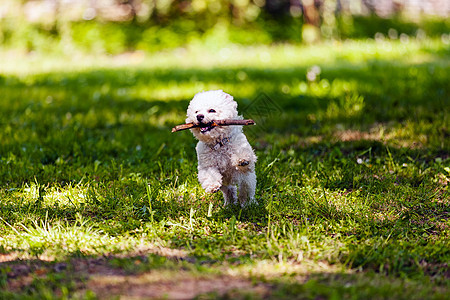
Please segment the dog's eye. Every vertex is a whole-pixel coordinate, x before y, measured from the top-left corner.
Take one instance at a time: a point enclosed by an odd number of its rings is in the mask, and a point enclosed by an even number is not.
[[[215,113],[216,111],[213,109],[211,109],[207,112],[211,113]]]
[[[195,111],[195,114],[199,113],[197,112],[199,111]]]

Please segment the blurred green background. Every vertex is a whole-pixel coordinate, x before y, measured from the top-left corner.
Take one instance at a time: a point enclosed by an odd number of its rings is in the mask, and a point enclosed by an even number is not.
[[[282,43],[312,43],[324,40],[364,39],[371,38],[407,39],[411,37],[423,38],[428,37],[441,38],[444,42],[449,43],[450,23],[449,19],[450,5],[447,0],[404,1],[334,0],[235,0],[231,1],[193,0],[180,1],[164,0],[1,0],[0,5],[0,47],[26,51],[43,51],[47,53],[70,53],[74,51],[82,51],[92,53],[109,53],[114,54],[137,50],[152,51],[183,47],[202,47],[219,48],[229,43],[248,45]]]

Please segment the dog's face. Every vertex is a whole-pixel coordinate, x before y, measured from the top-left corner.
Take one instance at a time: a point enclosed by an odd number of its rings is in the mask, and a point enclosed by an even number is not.
[[[196,94],[191,101],[187,110],[187,114],[186,123],[200,124],[203,127],[190,129],[191,131],[198,140],[206,142],[210,142],[229,136],[232,129],[229,127],[213,127],[209,126],[213,120],[236,119],[238,115],[237,110],[237,103],[234,101],[232,96],[220,90],[215,91],[209,91]]]

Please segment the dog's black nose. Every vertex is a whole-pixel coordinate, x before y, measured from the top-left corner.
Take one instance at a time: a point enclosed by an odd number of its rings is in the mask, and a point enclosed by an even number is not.
[[[204,119],[204,115],[202,114],[198,114],[196,117],[199,122],[200,122]]]

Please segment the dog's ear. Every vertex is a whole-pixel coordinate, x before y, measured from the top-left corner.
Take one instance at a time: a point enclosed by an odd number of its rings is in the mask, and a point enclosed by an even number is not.
[[[224,93],[225,95],[225,99],[230,103],[230,107],[235,111],[235,115],[237,115],[237,102],[235,102],[233,96],[230,95],[226,93]]]

